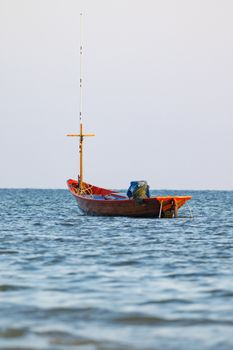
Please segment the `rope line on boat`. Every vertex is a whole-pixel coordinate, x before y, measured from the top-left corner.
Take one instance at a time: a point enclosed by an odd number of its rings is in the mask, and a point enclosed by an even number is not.
[[[91,196],[92,197],[93,197],[93,193],[92,188],[94,187],[90,185],[89,187],[81,188],[79,189],[79,193],[80,195],[84,195],[86,194]]]
[[[160,205],[159,218],[160,220],[162,211],[163,200],[161,200]]]

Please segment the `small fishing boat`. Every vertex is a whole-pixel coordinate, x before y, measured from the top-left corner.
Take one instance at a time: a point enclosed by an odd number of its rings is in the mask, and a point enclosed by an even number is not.
[[[74,137],[79,137],[79,161],[80,163],[78,180],[73,179],[69,179],[67,183],[69,190],[76,200],[79,208],[87,215],[108,216],[121,216],[132,217],[155,218],[170,218],[177,217],[179,208],[184,205],[187,201],[191,199],[191,196],[150,196],[149,187],[145,181],[132,181],[126,195],[123,195],[113,190],[98,187],[87,183],[83,181],[83,142],[85,137],[95,136],[92,134],[87,134],[83,132],[82,111],[82,88],[83,84],[82,73],[82,57],[83,53],[82,38],[81,34],[80,47],[80,107],[79,124],[80,130],[78,134],[67,134],[67,136]],[[80,14],[80,33],[82,33],[82,14]]]
[[[80,209],[87,215],[112,216],[142,217],[145,218],[170,218],[178,216],[178,209],[185,204],[185,202],[191,199],[191,196],[157,196],[145,198],[128,198],[128,197],[109,189],[102,188],[91,185],[84,182],[80,183],[76,180],[70,178],[67,182],[70,191],[76,200]]]

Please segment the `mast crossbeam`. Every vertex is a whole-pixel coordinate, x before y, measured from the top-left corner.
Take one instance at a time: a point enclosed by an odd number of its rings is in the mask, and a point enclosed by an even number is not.
[[[87,135],[87,137],[91,136],[95,136],[95,134],[68,134],[65,136],[72,137],[86,137]]]

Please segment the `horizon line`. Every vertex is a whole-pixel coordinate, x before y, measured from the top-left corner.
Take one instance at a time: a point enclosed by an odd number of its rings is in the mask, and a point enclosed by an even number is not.
[[[154,188],[156,189],[150,188],[151,191],[229,191],[229,192],[233,191],[233,189],[225,189],[211,188],[207,188],[203,189],[197,188],[192,189],[188,188],[182,188],[184,189],[178,188]],[[65,188],[53,187],[0,187],[0,190],[65,190],[69,191],[69,189],[64,187]],[[122,191],[127,191],[127,188],[110,188],[111,190]]]

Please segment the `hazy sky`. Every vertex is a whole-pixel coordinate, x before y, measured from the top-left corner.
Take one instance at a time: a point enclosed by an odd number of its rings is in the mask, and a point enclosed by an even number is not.
[[[152,188],[195,189],[233,189],[233,39],[233,0],[85,0],[0,0],[0,150],[1,160],[0,187],[65,188],[67,179],[78,177],[78,140],[65,137],[65,133],[78,131],[79,94],[79,14],[81,9],[84,14],[84,126],[87,132],[95,132],[96,136],[85,141],[84,178],[87,182],[106,187],[127,188],[131,180],[147,179]]]

